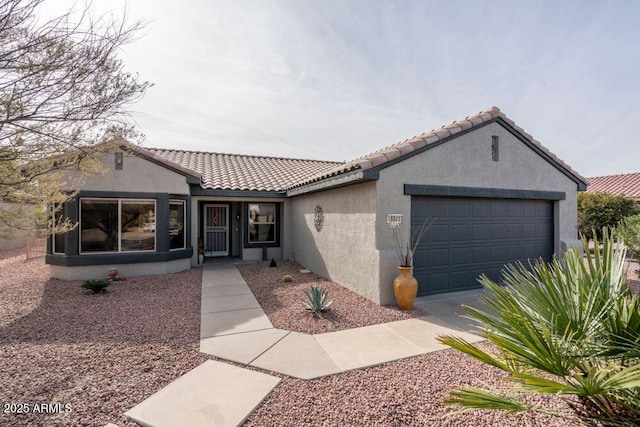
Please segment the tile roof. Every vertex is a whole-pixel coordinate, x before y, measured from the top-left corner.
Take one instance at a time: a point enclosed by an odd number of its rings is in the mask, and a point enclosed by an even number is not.
[[[338,162],[240,155],[168,149],[146,149],[138,148],[143,154],[150,155],[170,166],[185,171],[192,171],[192,175],[200,177],[203,188],[225,190],[284,191],[356,170],[365,171],[391,162],[412,152],[488,122],[500,118],[532,144],[579,181],[586,184],[587,180],[580,175],[512,121],[496,107],[488,109],[454,122],[347,162]]]
[[[629,173],[623,174],[600,176],[587,178],[588,183],[587,192],[605,192],[622,195],[640,201],[640,173]]]
[[[206,189],[227,190],[283,191],[310,176],[314,176],[336,167],[339,162],[242,155],[202,152],[167,149],[146,149],[171,162],[189,170],[195,171],[201,175],[202,187]]]
[[[454,135],[483,124],[497,118],[501,118],[530,142],[541,150],[560,166],[564,168],[579,180],[586,184],[586,179],[580,175],[535,139],[523,129],[501,112],[499,108],[494,106],[488,109],[438,128],[371,153],[323,172],[298,183],[297,187],[356,169],[366,170],[392,161],[397,158]]]

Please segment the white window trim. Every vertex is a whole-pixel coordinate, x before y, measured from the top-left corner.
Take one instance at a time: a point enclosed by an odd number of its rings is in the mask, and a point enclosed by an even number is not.
[[[80,255],[119,254],[117,253],[145,253],[156,252],[157,246],[157,226],[154,230],[154,245],[153,249],[146,250],[124,251],[121,248],[122,235],[121,228],[121,217],[122,201],[131,202],[153,203],[154,207],[154,223],[157,223],[157,201],[154,199],[119,198],[81,197],[79,202],[78,241],[78,249]],[[118,205],[118,212],[117,233],[118,237],[117,242],[117,251],[82,251],[82,225],[81,221],[82,217],[82,201],[116,201]]]

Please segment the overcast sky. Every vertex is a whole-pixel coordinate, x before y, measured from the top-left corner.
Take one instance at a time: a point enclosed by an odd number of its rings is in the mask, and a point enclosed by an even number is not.
[[[201,0],[95,0],[101,12],[109,8],[120,16],[126,3],[129,18],[148,22],[143,36],[119,53],[128,68],[154,84],[143,100],[132,106],[139,128],[147,135],[143,146],[331,160],[350,160],[494,105],[585,177],[640,171],[640,1],[465,1],[287,0],[223,1]]]

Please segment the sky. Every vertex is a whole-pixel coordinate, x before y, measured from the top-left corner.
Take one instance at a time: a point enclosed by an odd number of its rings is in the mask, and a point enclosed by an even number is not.
[[[269,0],[95,0],[95,14],[111,13],[147,23],[137,40],[118,52],[126,68],[154,84],[141,101],[128,107],[146,138],[142,146],[312,159],[346,161],[495,106],[584,177],[640,171],[640,1],[493,1]],[[65,1],[45,0],[47,7],[64,7]]]

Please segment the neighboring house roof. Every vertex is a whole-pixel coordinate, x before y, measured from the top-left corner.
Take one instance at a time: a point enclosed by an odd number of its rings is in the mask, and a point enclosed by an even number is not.
[[[516,132],[524,142],[577,183],[580,191],[586,187],[587,180],[580,175],[512,121],[495,106],[484,111],[387,147],[348,162],[336,162],[202,152],[168,149],[141,149],[155,155],[156,159],[163,159],[167,165],[193,171],[201,177],[201,184],[204,189],[223,190],[274,191],[282,192],[313,184],[328,179],[356,171],[374,173],[379,169],[386,167],[447,141],[458,135],[493,122],[499,122]]]
[[[600,176],[588,178],[588,192],[604,192],[626,196],[640,202],[640,172],[638,173],[634,173]]]

